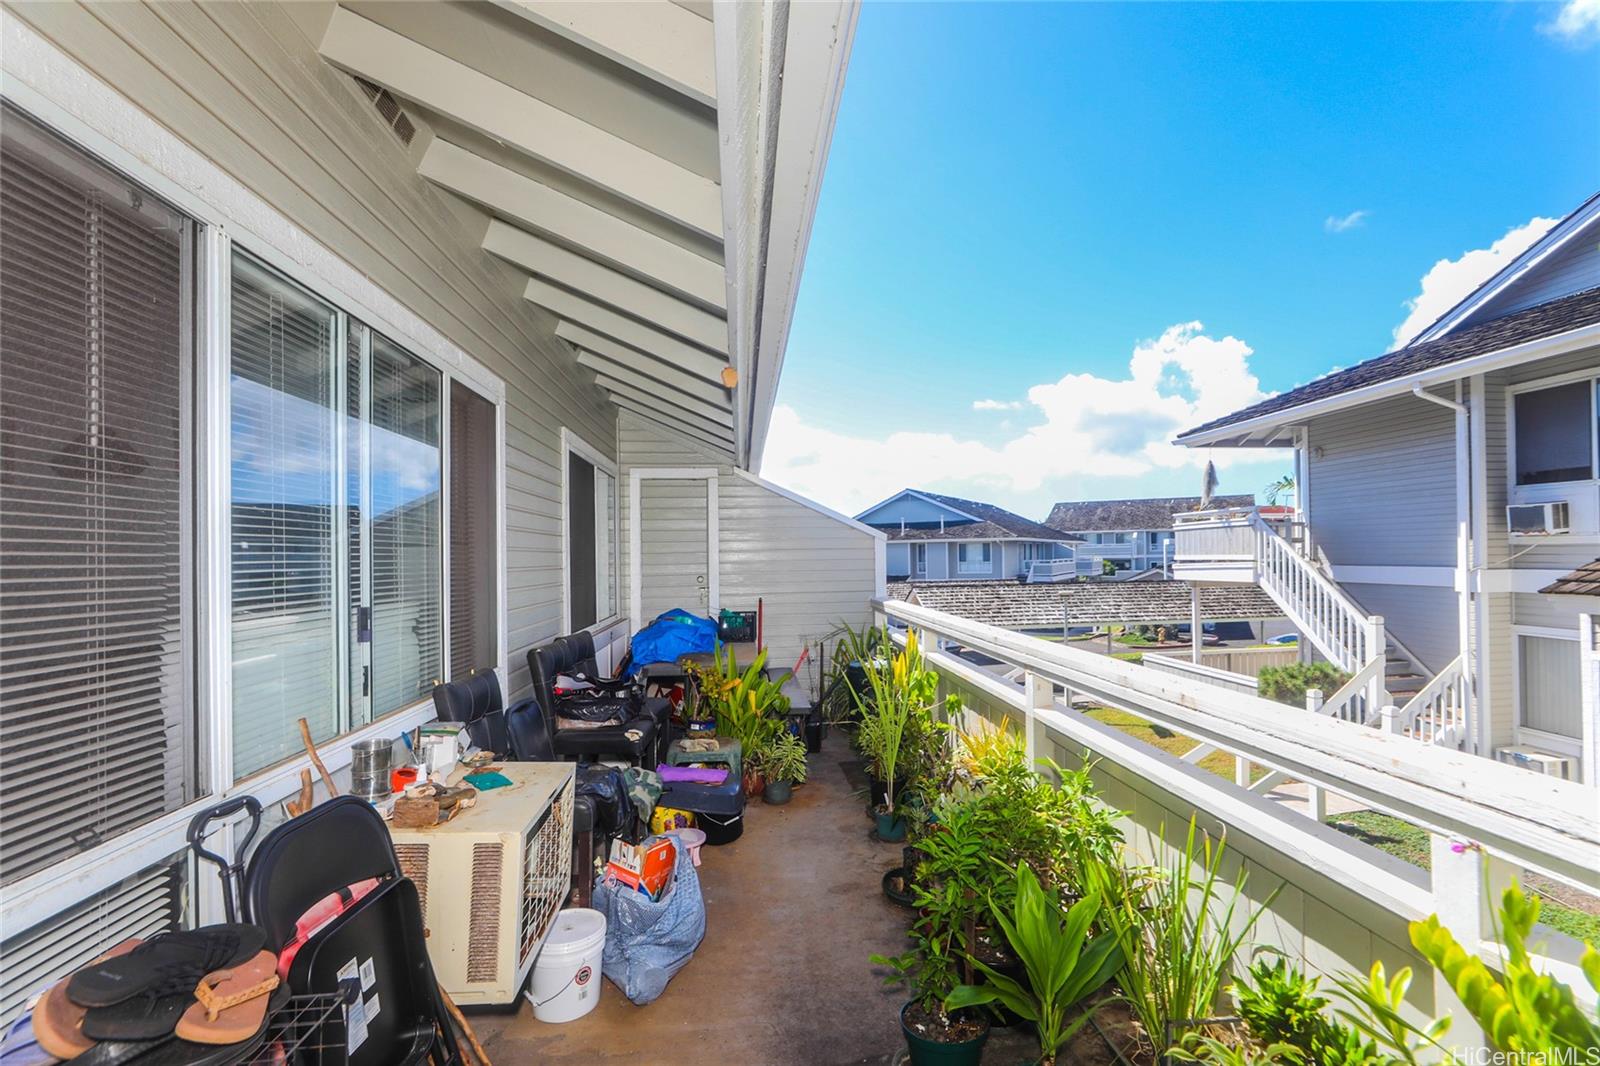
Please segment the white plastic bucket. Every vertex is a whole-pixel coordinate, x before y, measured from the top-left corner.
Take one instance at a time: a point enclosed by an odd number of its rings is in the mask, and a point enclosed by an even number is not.
[[[533,1005],[535,1017],[542,1022],[559,1023],[571,1021],[586,1015],[597,1005],[601,987],[601,964],[606,932],[606,918],[599,910],[572,907],[558,913],[553,927],[536,959],[526,997]]]

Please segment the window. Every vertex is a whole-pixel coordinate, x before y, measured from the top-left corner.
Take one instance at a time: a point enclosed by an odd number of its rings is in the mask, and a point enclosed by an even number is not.
[[[233,769],[237,780],[300,752],[296,720],[305,716],[315,740],[327,739],[424,700],[444,672],[442,463],[443,375],[431,365],[242,253],[234,253],[232,293],[231,458],[232,493]]]
[[[1524,728],[1577,740],[1582,734],[1581,668],[1578,640],[1518,633],[1519,724]]]
[[[492,668],[498,664],[497,530],[498,520],[496,485],[496,407],[460,382],[451,383],[450,430],[450,677],[463,678],[476,671]]]
[[[1573,383],[1518,393],[1514,396],[1514,443],[1517,486],[1588,480],[1595,477],[1594,460],[1597,427],[1595,407],[1596,382],[1581,381]]]
[[[977,573],[988,572],[992,569],[992,545],[988,542],[964,542],[957,545],[957,563],[959,572]]]
[[[0,269],[0,536],[6,578],[0,586],[0,677],[0,746],[7,754],[7,787],[0,808],[0,880],[10,883],[180,808],[199,793],[192,677],[193,630],[191,440],[193,226],[188,218],[8,107],[0,107],[0,227],[6,246]]]
[[[314,739],[327,739],[339,731],[339,644],[336,625],[335,508],[338,497],[336,439],[338,368],[335,310],[245,256],[236,254],[232,265],[231,382],[233,760],[236,780],[300,751],[296,720],[306,717]]]
[[[574,435],[564,432],[566,455],[565,501],[566,505],[565,537],[566,543],[568,631],[582,630],[612,617],[617,613],[616,562],[617,482],[612,465]]]
[[[927,544],[918,543],[911,546],[913,565],[913,573],[918,576],[925,576],[927,572]]]

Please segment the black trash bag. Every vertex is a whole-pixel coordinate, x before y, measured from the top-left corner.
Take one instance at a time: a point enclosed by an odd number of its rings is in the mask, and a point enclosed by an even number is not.
[[[634,819],[634,807],[627,794],[625,780],[620,769],[596,763],[576,765],[575,795],[592,797],[597,826],[608,839],[622,837],[629,829]]]
[[[559,718],[594,723],[607,723],[628,721],[638,715],[642,700],[636,692],[629,691],[619,696],[595,690],[579,690],[567,692],[557,692],[555,699],[556,714]]]

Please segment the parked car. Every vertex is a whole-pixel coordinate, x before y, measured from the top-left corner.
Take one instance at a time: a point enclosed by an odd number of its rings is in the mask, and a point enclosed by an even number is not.
[[[1298,634],[1282,634],[1268,639],[1264,642],[1270,645],[1287,646],[1298,645],[1299,641]]]

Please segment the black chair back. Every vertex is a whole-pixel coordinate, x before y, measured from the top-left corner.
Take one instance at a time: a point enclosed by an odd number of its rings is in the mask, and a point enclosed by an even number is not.
[[[497,676],[493,670],[486,670],[464,680],[438,684],[432,691],[439,721],[463,724],[476,747],[503,755],[511,750],[505,719],[503,699]]]
[[[552,724],[535,699],[528,699],[519,702],[506,713],[506,721],[513,758],[518,761],[556,761]]]

